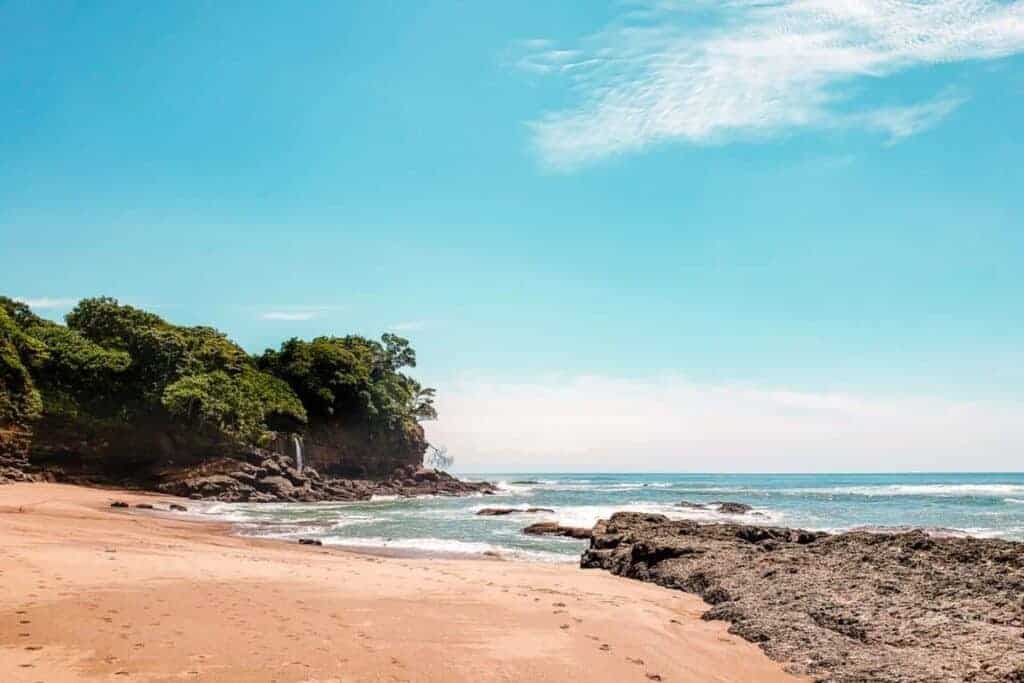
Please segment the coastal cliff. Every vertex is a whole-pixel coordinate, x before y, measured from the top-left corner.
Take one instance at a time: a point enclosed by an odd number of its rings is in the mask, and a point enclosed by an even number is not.
[[[849,532],[838,534],[736,524],[702,524],[670,520],[663,515],[621,512],[597,523],[580,565],[700,595],[710,606],[703,619],[729,621],[731,632],[757,644],[772,658],[785,663],[790,671],[822,681],[874,681],[896,683],[947,681],[1024,682],[1024,544],[992,539],[935,537],[919,530],[896,533]]]
[[[176,326],[151,313],[106,298],[82,299],[61,325],[37,316],[25,305],[0,296],[0,481],[42,479],[166,490],[211,474],[238,473],[266,462],[310,470],[302,481],[359,480],[374,482],[414,482],[406,488],[419,492],[424,482],[444,480],[418,473],[427,446],[420,420],[434,418],[433,392],[403,372],[416,366],[415,353],[406,340],[386,333],[380,341],[353,336],[287,340],[278,348],[253,357],[215,328]],[[197,485],[187,492],[196,497],[250,496]],[[311,493],[282,495],[277,499],[321,499],[330,496],[330,487],[312,486]],[[251,499],[274,499],[278,491],[269,488]],[[361,494],[379,488],[375,483],[360,488]]]

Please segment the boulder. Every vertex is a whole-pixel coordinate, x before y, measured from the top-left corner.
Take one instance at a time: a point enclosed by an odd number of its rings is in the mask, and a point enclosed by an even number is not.
[[[589,539],[592,535],[592,531],[586,528],[562,526],[554,522],[539,522],[528,526],[522,530],[523,533],[531,535],[551,535],[567,537],[578,539]]]
[[[717,506],[717,511],[724,514],[745,514],[749,512],[753,509],[752,506],[743,503],[728,501],[715,501],[710,504]]]
[[[263,478],[257,482],[257,490],[286,500],[291,498],[295,490],[292,482],[282,476],[271,476]]]
[[[412,478],[417,482],[428,481],[436,481],[441,478],[439,474],[436,470],[427,468],[419,468],[412,474]]]

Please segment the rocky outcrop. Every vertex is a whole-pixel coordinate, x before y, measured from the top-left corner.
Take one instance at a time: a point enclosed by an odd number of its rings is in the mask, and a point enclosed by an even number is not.
[[[419,467],[409,466],[395,470],[390,478],[383,480],[346,479],[321,476],[315,468],[307,467],[300,472],[291,458],[267,451],[257,451],[244,463],[234,459],[213,460],[195,468],[171,473],[157,488],[164,493],[195,499],[216,500],[226,502],[303,502],[367,500],[375,495],[407,497],[425,495],[448,496],[495,493],[494,485],[484,482],[464,482],[445,472]]]
[[[725,514],[741,515],[752,511],[753,508],[749,505],[742,503],[730,501],[716,501],[709,504],[713,506],[717,506],[716,511]]]
[[[591,538],[592,533],[590,529],[575,527],[562,526],[554,522],[539,522],[528,526],[522,530],[523,533],[531,535],[549,535],[560,536],[578,539],[587,539]]]
[[[753,510],[752,506],[744,503],[729,501],[715,501],[707,504],[699,503],[684,500],[676,503],[676,507],[700,510],[714,510],[721,513],[726,514],[740,515],[749,513]]]
[[[361,500],[374,495],[462,495],[493,490],[493,486],[468,484],[443,473],[420,467],[425,446],[419,424],[402,431],[402,436],[373,434],[357,428],[343,429],[340,424],[311,426],[309,433],[301,439],[305,464],[309,465],[301,474],[295,470],[294,436],[285,433],[273,440],[267,449],[243,448],[206,431],[189,429],[159,412],[129,423],[116,421],[70,421],[44,417],[31,436],[18,441],[19,448],[4,449],[0,440],[0,482],[29,480],[42,477],[70,483],[111,485],[126,488],[153,490],[196,498],[229,501],[284,501]]]
[[[531,507],[529,508],[484,508],[477,511],[475,515],[482,516],[502,516],[514,514],[550,513],[555,510],[547,508]]]
[[[730,622],[730,631],[760,645],[771,658],[784,662],[790,671],[822,681],[861,682],[1024,681],[1024,544],[990,539],[932,537],[920,530],[897,533],[850,532],[836,535],[793,529],[727,524],[704,525],[637,513],[618,513],[596,524],[589,548],[582,556],[581,565],[694,593],[712,605],[703,618]]]

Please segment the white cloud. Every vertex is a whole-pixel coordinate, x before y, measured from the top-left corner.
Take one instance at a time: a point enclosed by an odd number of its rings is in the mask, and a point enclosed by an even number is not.
[[[739,137],[764,138],[792,129],[862,127],[888,134],[890,141],[933,127],[964,101],[965,96],[942,95],[928,102],[879,107],[853,97],[854,86],[928,64],[1006,57],[1024,50],[1024,2],[999,0],[728,0],[719,3],[662,1],[628,15],[614,25],[570,48],[535,40],[519,46],[524,54],[514,63],[536,74],[561,74],[568,78],[579,105],[552,112],[529,124],[543,162],[557,168],[568,168],[669,140],[712,145]]]
[[[424,321],[404,321],[406,322],[401,322],[391,325],[389,329],[398,332],[407,332],[423,330],[428,324]]]
[[[259,317],[264,320],[281,321],[307,321],[321,317],[321,311],[317,310],[296,310],[294,311],[269,311],[261,313]]]
[[[77,304],[78,299],[71,297],[41,297],[29,298],[15,297],[15,300],[24,304],[34,309],[62,309],[71,308]]]
[[[1024,402],[952,400],[918,396],[890,397],[695,383],[678,377],[655,381],[632,381],[588,375],[563,381],[509,383],[462,381],[438,388],[439,421],[426,424],[430,442],[448,447],[461,471],[587,470],[592,471],[893,471],[980,470],[1005,471],[1019,469],[1024,446]]]

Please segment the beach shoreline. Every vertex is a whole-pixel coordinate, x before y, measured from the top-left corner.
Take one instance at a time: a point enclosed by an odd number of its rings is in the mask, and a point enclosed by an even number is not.
[[[0,679],[12,681],[130,680],[293,681],[517,681],[592,680],[797,681],[752,644],[726,632],[727,624],[699,619],[708,606],[695,596],[568,565],[517,560],[447,559],[355,553],[349,550],[235,536],[229,524],[140,510],[109,508],[113,499],[135,504],[174,500],[165,495],[37,483],[0,486]]]

